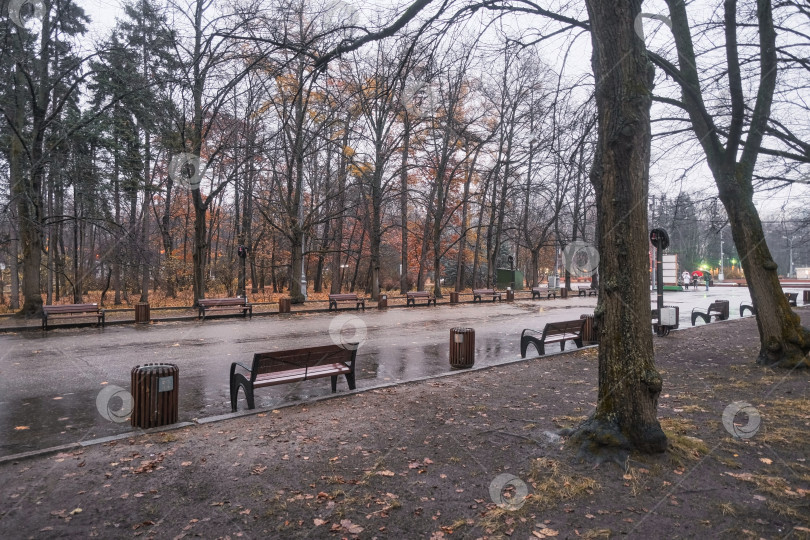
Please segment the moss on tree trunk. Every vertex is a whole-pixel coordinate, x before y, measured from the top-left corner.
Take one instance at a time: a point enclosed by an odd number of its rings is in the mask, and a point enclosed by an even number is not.
[[[593,56],[599,124],[598,148],[591,178],[596,191],[598,216],[600,293],[596,313],[600,337],[598,402],[593,417],[571,432],[570,442],[579,445],[580,455],[598,460],[610,459],[621,461],[630,450],[653,453],[666,451],[667,439],[657,419],[657,405],[663,382],[654,365],[649,294],[647,204],[651,134],[649,113],[653,72],[641,40],[634,32],[634,20],[640,9],[640,2],[628,0],[609,1],[588,0],[588,8],[592,32]]]

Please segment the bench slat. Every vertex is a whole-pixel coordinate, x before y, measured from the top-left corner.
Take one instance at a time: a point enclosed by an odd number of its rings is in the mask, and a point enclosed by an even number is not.
[[[90,313],[99,311],[98,304],[93,303],[89,304],[77,304],[55,305],[44,305],[42,308],[46,314],[73,313]]]
[[[350,368],[342,364],[332,364],[305,369],[305,368],[292,369],[287,371],[271,373],[259,376],[254,383],[254,388],[275,385],[290,382],[302,381],[306,379],[319,378],[334,375],[346,374],[351,372]]]
[[[198,302],[199,305],[203,305],[207,307],[212,306],[227,306],[246,305],[246,298],[215,298],[213,299],[199,299]]]

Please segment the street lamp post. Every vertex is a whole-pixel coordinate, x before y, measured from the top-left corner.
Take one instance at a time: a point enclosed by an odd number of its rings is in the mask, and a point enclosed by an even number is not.
[[[789,245],[789,269],[788,278],[794,277],[794,270],[793,247],[793,235],[789,236],[782,236],[788,241]]]
[[[794,265],[793,252],[793,237],[792,235],[789,239],[789,248],[790,264],[789,277],[795,277]]]
[[[340,265],[341,271],[341,290],[346,277],[345,275],[346,271],[346,270],[349,266],[349,264],[342,264]]]
[[[720,247],[720,270],[718,276],[718,281],[724,281],[724,262],[723,245],[722,230],[721,228]]]

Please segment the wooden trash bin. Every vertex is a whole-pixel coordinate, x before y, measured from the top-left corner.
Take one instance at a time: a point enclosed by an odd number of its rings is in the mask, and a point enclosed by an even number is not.
[[[717,300],[714,302],[721,303],[723,306],[723,314],[720,320],[728,320],[730,314],[729,301],[727,300]]]
[[[168,364],[150,363],[134,367],[131,372],[131,393],[133,397],[133,407],[131,417],[131,426],[145,429],[173,424],[178,421],[179,404],[178,382],[179,370],[176,364]]]
[[[583,344],[586,345],[599,344],[599,339],[595,321],[594,315],[582,314],[579,319],[585,319],[582,335]]]
[[[568,299],[568,290],[564,282],[561,284],[560,291],[560,297],[564,299]]]
[[[471,328],[452,328],[450,331],[450,349],[449,360],[451,368],[456,369],[463,369],[470,368],[474,365],[475,345],[475,331]]]
[[[387,294],[381,294],[379,298],[378,303],[377,305],[378,309],[384,309],[388,307],[388,299]]]
[[[459,303],[459,293],[451,290],[450,295],[450,302],[451,304],[455,304]]]
[[[135,304],[135,323],[149,323],[151,319],[150,318],[150,307],[149,303],[143,302],[139,302]]]
[[[290,313],[291,309],[291,299],[288,297],[281,297],[279,300],[279,313]]]
[[[513,291],[510,287],[506,292],[506,300],[507,302],[511,302],[514,301],[514,289]]]

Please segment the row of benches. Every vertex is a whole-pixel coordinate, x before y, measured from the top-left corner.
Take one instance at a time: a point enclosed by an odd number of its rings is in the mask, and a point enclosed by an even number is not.
[[[95,302],[85,304],[51,305],[43,306],[42,327],[46,331],[49,319],[58,318],[97,317],[97,324],[104,327],[105,313]],[[204,320],[207,313],[214,311],[241,311],[244,316],[252,316],[252,305],[244,298],[215,298],[198,300],[198,316]],[[713,317],[719,320],[725,320],[729,317],[728,301],[715,301],[705,310],[698,308],[693,309],[691,316],[692,326],[700,318],[709,323]],[[365,310],[365,299],[354,293],[348,294],[329,294],[329,310],[338,309],[338,303],[349,302],[355,304],[355,308]],[[416,306],[418,300],[425,300],[427,306],[436,305],[436,296],[426,291],[412,291],[406,293],[406,306]],[[496,300],[501,301],[502,292],[491,289],[474,289],[473,294],[473,302],[482,302],[484,297],[491,297],[493,302]],[[784,292],[791,306],[797,306],[798,293]],[[756,315],[756,311],[753,305],[742,303],[740,307],[740,315],[744,316],[746,309]],[[540,288],[532,288],[532,299],[540,297],[541,292]],[[580,295],[596,293],[595,289],[580,289]],[[554,294],[554,291],[548,293],[548,299]]]
[[[43,306],[42,319],[42,329],[47,329],[49,319],[60,318],[97,317],[99,325],[103,327],[105,320],[105,312],[95,303],[81,304],[51,305]],[[198,315],[203,321],[208,313],[219,311],[232,311],[241,312],[245,317],[252,316],[253,305],[244,298],[236,297],[234,298],[214,298],[198,300]],[[338,309],[338,304],[345,303],[354,304],[356,310],[365,310],[365,299],[354,292],[344,294],[330,294],[328,298],[328,307],[329,311]],[[406,306],[416,306],[418,301],[424,300],[427,306],[436,306],[436,296],[427,291],[411,291],[406,293]],[[473,302],[481,302],[485,298],[491,298],[493,302],[502,300],[502,292],[491,289],[474,289],[473,294]],[[532,288],[532,298],[539,297],[540,293],[540,288]],[[589,294],[596,294],[594,289],[580,289],[580,295],[584,295],[587,290]],[[555,291],[550,291],[548,297],[556,296]]]
[[[355,373],[356,347],[322,346],[293,350],[255,354],[251,367],[235,362],[230,367],[230,394],[232,410],[237,411],[238,390],[242,387],[249,409],[255,408],[254,390],[261,387],[331,376],[332,393],[336,392],[337,379],[341,375],[345,376],[350,389],[355,390]],[[539,355],[546,355],[546,345],[559,343],[561,351],[565,349],[566,342],[571,341],[579,348],[584,344],[586,325],[590,321],[588,340],[597,341],[595,324],[591,316],[583,315],[577,320],[548,322],[542,330],[524,329],[521,334],[520,349],[521,358],[526,358],[529,345],[534,345]],[[728,301],[715,301],[705,310],[696,307],[692,312],[693,327],[698,317],[708,323],[714,317],[719,320],[726,320],[728,316]],[[741,316],[746,308],[754,311],[751,305],[741,304]],[[414,298],[431,298],[425,294],[415,293]],[[238,369],[248,373],[244,376]],[[657,316],[654,309],[653,318]]]
[[[230,367],[229,378],[230,399],[233,412],[237,410],[239,390],[242,389],[249,409],[255,409],[255,390],[259,388],[320,378],[330,377],[332,393],[337,392],[337,383],[339,376],[344,375],[350,391],[356,389],[355,371],[357,346],[326,345],[273,352],[255,353],[250,367],[238,362],[233,362]],[[583,331],[587,319],[584,315],[580,320],[548,323],[541,333],[526,329],[521,335],[521,356],[525,359],[528,343],[534,344],[540,355],[545,354],[545,344],[560,343],[563,349],[566,341],[571,340],[580,348],[583,344]],[[533,334],[541,334],[539,338]]]

